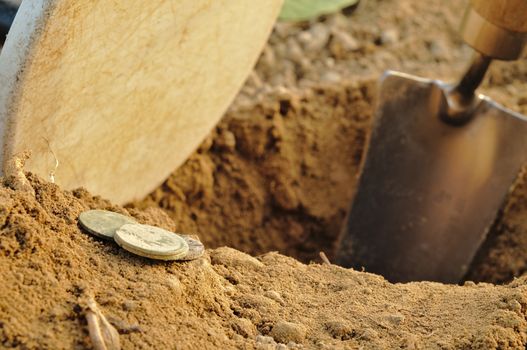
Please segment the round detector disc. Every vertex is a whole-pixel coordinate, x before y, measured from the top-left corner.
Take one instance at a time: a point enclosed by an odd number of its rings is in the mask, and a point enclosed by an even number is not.
[[[53,172],[57,183],[66,189],[84,187],[119,204],[141,198],[153,190],[194,151],[222,116],[249,74],[270,32],[281,7],[282,0],[161,0],[157,1],[23,0],[0,55],[0,163],[24,151],[31,151],[31,157],[26,164],[26,169],[48,179]]]

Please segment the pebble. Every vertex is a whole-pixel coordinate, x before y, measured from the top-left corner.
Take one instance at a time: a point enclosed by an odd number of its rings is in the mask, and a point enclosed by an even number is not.
[[[330,36],[330,31],[326,25],[322,23],[316,23],[307,31],[303,32],[308,34],[299,35],[299,39],[303,42],[305,50],[316,53],[324,48],[328,43]]]
[[[389,315],[386,317],[388,321],[397,325],[400,325],[405,319],[404,315],[400,314],[392,314],[394,315]]]
[[[204,139],[199,147],[198,151],[203,154],[204,153],[208,152],[212,146],[214,141],[212,135],[209,135]]]
[[[360,336],[360,339],[369,340],[371,340],[370,341],[378,338],[378,332],[371,328],[365,328]]]
[[[223,290],[226,295],[229,296],[233,296],[236,292],[236,287],[233,285],[226,285],[228,286],[223,286]]]
[[[324,65],[329,68],[331,68],[335,66],[335,59],[331,57],[327,57],[329,58],[324,59]]]
[[[173,294],[179,295],[182,293],[183,289],[182,283],[180,281],[176,276],[169,276],[166,281],[165,285],[173,291]]]
[[[373,292],[374,291],[370,288],[366,287],[366,288],[361,289],[361,292],[366,295],[371,295]]]
[[[322,82],[331,83],[336,83],[341,81],[341,75],[336,72],[332,71],[327,71],[321,76],[321,80]]]
[[[434,40],[429,43],[429,48],[431,53],[437,61],[438,60],[447,60],[451,58],[449,53],[449,49],[447,48],[447,44],[442,40]]]
[[[516,313],[519,315],[521,315],[522,305],[516,300],[509,300],[507,304],[507,309]]]
[[[286,304],[285,303],[280,294],[277,292],[273,290],[269,290],[264,293],[264,296],[277,302],[282,305]]]
[[[300,349],[304,347],[300,344],[298,344],[292,341],[288,343],[287,346],[290,349]]]
[[[307,57],[303,57],[300,62],[299,64],[302,70],[302,73],[305,75],[311,75],[314,70],[313,62],[308,58]],[[293,86],[295,84],[289,84],[289,86]]]
[[[222,265],[235,267],[242,268],[247,268],[256,269],[260,268],[265,265],[257,259],[247,254],[228,247],[220,247],[211,252],[211,261],[213,265]]]
[[[214,141],[214,147],[217,148],[221,150],[230,151],[234,151],[236,146],[236,139],[235,135],[231,131],[224,129],[218,133],[218,135]]]
[[[275,66],[277,61],[275,52],[274,51],[272,47],[268,45],[267,44],[264,48],[261,58],[262,62],[269,67],[273,67]]]
[[[334,38],[339,42],[339,43],[345,51],[350,51],[350,52],[359,50],[360,49],[360,45],[358,41],[351,35],[348,33],[344,31],[338,30],[333,31],[333,33]]]
[[[256,342],[260,344],[276,344],[275,339],[274,341],[273,337],[269,336],[258,335],[256,338]]]
[[[325,323],[325,327],[328,332],[333,338],[343,340],[350,340],[353,336],[353,329],[351,325],[347,322],[343,320],[334,320]]]
[[[394,29],[390,29],[382,32],[380,37],[380,41],[382,45],[392,45],[398,42],[399,38],[399,36],[398,32]]]
[[[313,36],[311,32],[307,30],[306,30],[299,33],[298,33],[297,37],[299,41],[300,42],[304,45],[307,45],[313,38]]]
[[[300,63],[305,56],[305,55],[300,45],[296,39],[292,37],[290,37],[287,41],[286,45],[287,53],[287,57],[291,60],[296,63]]]
[[[278,57],[277,62],[283,63],[283,58],[286,57],[287,53],[287,46],[285,42],[278,42],[273,48],[272,50],[274,51],[275,57]]]
[[[135,309],[136,307],[136,303],[131,300],[125,300],[122,305],[123,309],[123,310],[127,311],[131,311]]]
[[[244,318],[238,318],[233,321],[232,326],[233,330],[237,333],[245,338],[253,338],[256,333],[257,333],[256,328],[252,322],[248,319]]]
[[[402,344],[401,343],[402,347],[409,350],[413,350],[422,349],[422,345],[419,340],[419,339],[416,335],[412,334],[407,334],[407,335],[403,337]]]
[[[287,343],[291,341],[297,343],[302,343],[305,338],[306,334],[306,328],[302,325],[296,323],[284,321],[278,321],[273,327],[269,334],[274,338],[274,340],[280,343]]]
[[[338,12],[333,14],[328,18],[327,23],[330,27],[334,29],[345,28],[349,26],[351,20],[341,12]]]
[[[294,23],[290,22],[284,22],[278,21],[275,25],[274,30],[278,37],[282,39],[284,39],[291,34],[291,32],[295,31],[297,27]]]

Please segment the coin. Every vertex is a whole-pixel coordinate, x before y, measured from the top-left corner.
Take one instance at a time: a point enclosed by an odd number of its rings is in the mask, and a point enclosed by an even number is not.
[[[103,210],[89,210],[81,213],[78,219],[80,226],[88,232],[98,237],[106,239],[113,239],[115,233],[117,229],[126,224],[133,224],[137,222],[133,218],[114,212]]]
[[[194,260],[202,256],[204,252],[204,246],[199,240],[192,237],[193,236],[185,235],[180,235],[187,243],[189,247],[189,250],[186,256],[179,260],[183,260],[187,261],[190,260]]]
[[[174,233],[154,226],[138,224],[125,224],[117,230],[114,236],[115,241],[123,248],[128,251],[137,255],[149,258],[161,260],[178,260],[185,257],[189,251],[189,247],[186,241],[181,237]]]

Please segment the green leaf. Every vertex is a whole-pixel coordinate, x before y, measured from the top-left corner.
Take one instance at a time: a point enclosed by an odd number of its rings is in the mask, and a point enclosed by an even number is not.
[[[281,20],[290,21],[302,21],[311,19],[326,14],[337,12],[344,8],[355,4],[359,0],[285,0],[282,10],[279,17]]]

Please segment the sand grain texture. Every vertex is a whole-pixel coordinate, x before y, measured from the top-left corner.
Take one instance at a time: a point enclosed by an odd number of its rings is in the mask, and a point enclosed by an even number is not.
[[[0,291],[0,342],[3,348],[52,349],[89,348],[90,344],[83,301],[86,295],[93,295],[101,311],[119,332],[122,348],[150,349],[171,348],[187,349],[238,348],[275,349],[279,340],[292,348],[350,349],[362,347],[368,349],[389,348],[438,349],[442,348],[501,349],[521,348],[527,339],[527,281],[521,278],[506,287],[471,283],[460,288],[432,283],[391,284],[378,276],[327,265],[306,265],[277,253],[269,253],[256,258],[230,248],[210,249],[206,257],[187,263],[155,262],[129,254],[110,242],[100,240],[80,230],[77,224],[77,215],[88,208],[110,209],[135,216],[137,220],[171,229],[175,226],[162,211],[128,211],[81,190],[66,192],[29,174],[36,196],[4,186],[0,188],[0,272],[4,284]]]

